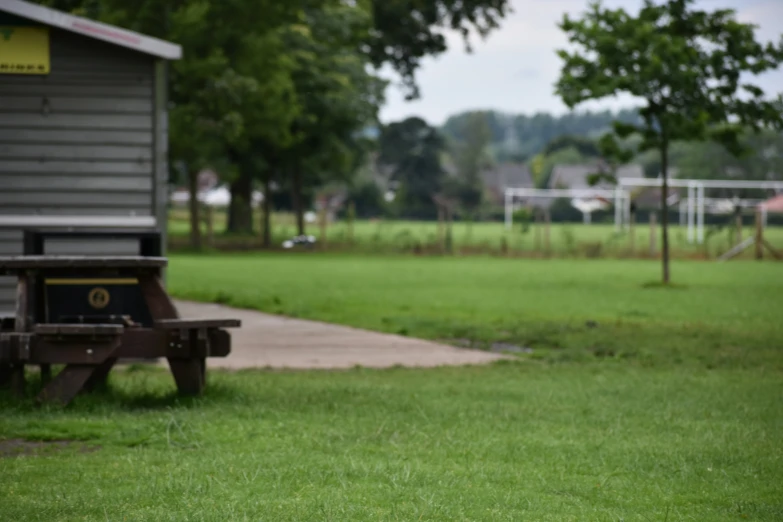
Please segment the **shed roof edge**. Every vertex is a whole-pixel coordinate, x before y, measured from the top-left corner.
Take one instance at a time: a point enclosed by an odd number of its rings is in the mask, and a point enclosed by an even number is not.
[[[176,60],[182,57],[182,47],[176,44],[93,20],[68,14],[61,11],[28,2],[21,0],[0,0],[0,10],[53,27],[61,29],[153,56],[169,60]]]

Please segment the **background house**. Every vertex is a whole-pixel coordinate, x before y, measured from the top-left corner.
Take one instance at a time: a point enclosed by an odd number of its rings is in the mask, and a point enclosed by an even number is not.
[[[596,164],[583,164],[579,165],[556,165],[553,169],[549,179],[548,188],[583,189],[591,188],[610,189],[614,187],[612,183],[602,180],[595,185],[590,185],[589,180],[590,175],[599,171],[600,166]],[[630,178],[645,178],[643,166],[635,164],[618,166],[615,175],[617,179]]]
[[[485,169],[482,173],[482,178],[485,189],[491,202],[499,204],[503,204],[504,200],[504,192],[506,188],[532,188],[534,185],[530,170],[526,164],[518,163],[502,163],[496,165],[489,169]]]

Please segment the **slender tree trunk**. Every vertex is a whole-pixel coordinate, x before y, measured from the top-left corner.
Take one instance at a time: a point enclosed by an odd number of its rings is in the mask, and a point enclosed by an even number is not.
[[[544,209],[544,219],[545,223],[544,234],[544,250],[547,257],[551,252],[551,213],[549,208]]]
[[[661,155],[662,182],[661,193],[661,221],[662,243],[662,270],[663,284],[670,284],[669,250],[668,229],[668,207],[667,203],[668,195],[668,142],[665,138],[662,142],[660,151]]]
[[[202,245],[200,223],[200,206],[198,200],[198,174],[194,169],[190,168],[188,170],[189,209],[190,233],[190,247],[195,250],[200,250]]]
[[[656,216],[655,212],[650,212],[649,217],[650,226],[649,249],[650,257],[654,257],[656,254]]]
[[[214,210],[212,206],[205,205],[203,208],[205,220],[207,228],[207,244],[211,249],[214,245]]]
[[[230,184],[231,199],[229,208],[228,231],[235,233],[252,233],[253,228],[252,223],[252,180],[249,173],[243,170],[238,178]]]
[[[328,216],[328,209],[327,204],[325,199],[323,203],[323,207],[319,210],[319,221],[320,235],[319,242],[321,248],[325,249],[327,244],[327,238]]]
[[[757,209],[755,216],[755,256],[757,260],[763,260],[763,248],[764,244],[763,231],[763,223],[762,221],[761,210]]]
[[[355,203],[354,201],[350,201],[348,206],[347,215],[346,213],[348,228],[348,239],[350,244],[353,244],[354,234],[354,223],[356,214]]]
[[[291,182],[292,198],[292,203],[296,218],[297,230],[299,235],[304,235],[305,231],[304,214],[302,196],[302,183],[300,166],[295,164],[292,170]]]
[[[443,205],[437,204],[438,214],[438,240],[440,244],[440,248],[445,251],[446,250],[445,241],[445,210]]]
[[[452,220],[453,216],[451,207],[447,206],[445,212],[445,220],[446,224],[445,237],[445,248],[446,252],[450,254],[453,253],[453,245],[452,224]]]
[[[272,243],[271,232],[272,207],[271,188],[271,184],[272,172],[268,169],[265,173],[263,180],[263,213],[262,220],[263,246],[266,248],[270,248]]]

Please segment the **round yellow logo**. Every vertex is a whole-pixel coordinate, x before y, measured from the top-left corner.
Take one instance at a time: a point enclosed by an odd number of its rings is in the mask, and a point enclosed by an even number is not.
[[[101,287],[95,287],[89,292],[88,299],[89,304],[94,308],[99,309],[105,308],[109,304],[110,298],[109,292],[105,289]]]

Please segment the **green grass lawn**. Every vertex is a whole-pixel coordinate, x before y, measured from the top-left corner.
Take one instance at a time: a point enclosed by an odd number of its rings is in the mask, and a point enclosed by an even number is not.
[[[0,520],[347,520],[718,521],[783,519],[783,264],[679,262],[672,267],[677,289],[645,286],[659,277],[659,263],[642,261],[542,261],[487,258],[362,257],[342,255],[255,254],[235,256],[173,256],[169,273],[170,290],[176,295],[415,336],[486,345],[500,341],[534,349],[515,360],[485,367],[291,372],[271,371],[211,372],[208,393],[200,399],[176,399],[171,377],[162,371],[138,368],[114,374],[109,391],[79,398],[67,409],[38,408],[0,393],[0,439],[75,440],[75,445],[20,455],[0,454]]]
[[[542,349],[537,355],[560,360],[610,356],[630,359],[642,363],[686,359],[707,364],[743,364],[751,360],[780,364],[778,340],[783,338],[783,264],[768,262],[679,262],[672,265],[675,288],[644,287],[660,279],[660,264],[652,261],[621,260],[522,260],[476,257],[452,258],[396,256],[282,255],[174,256],[169,282],[172,293],[188,299],[228,303],[235,306],[413,336],[486,345],[495,341]]]
[[[99,521],[351,520],[624,521],[779,521],[783,516],[783,436],[780,374],[741,370],[690,371],[676,368],[645,370],[614,365],[556,366],[517,363],[482,368],[282,373],[256,371],[231,374],[212,372],[210,392],[201,400],[180,402],[168,397],[172,387],[167,376],[142,370],[116,379],[112,394],[82,398],[68,411],[34,410],[3,400],[3,437],[82,439],[79,445],[56,453],[0,459],[0,520]]]

